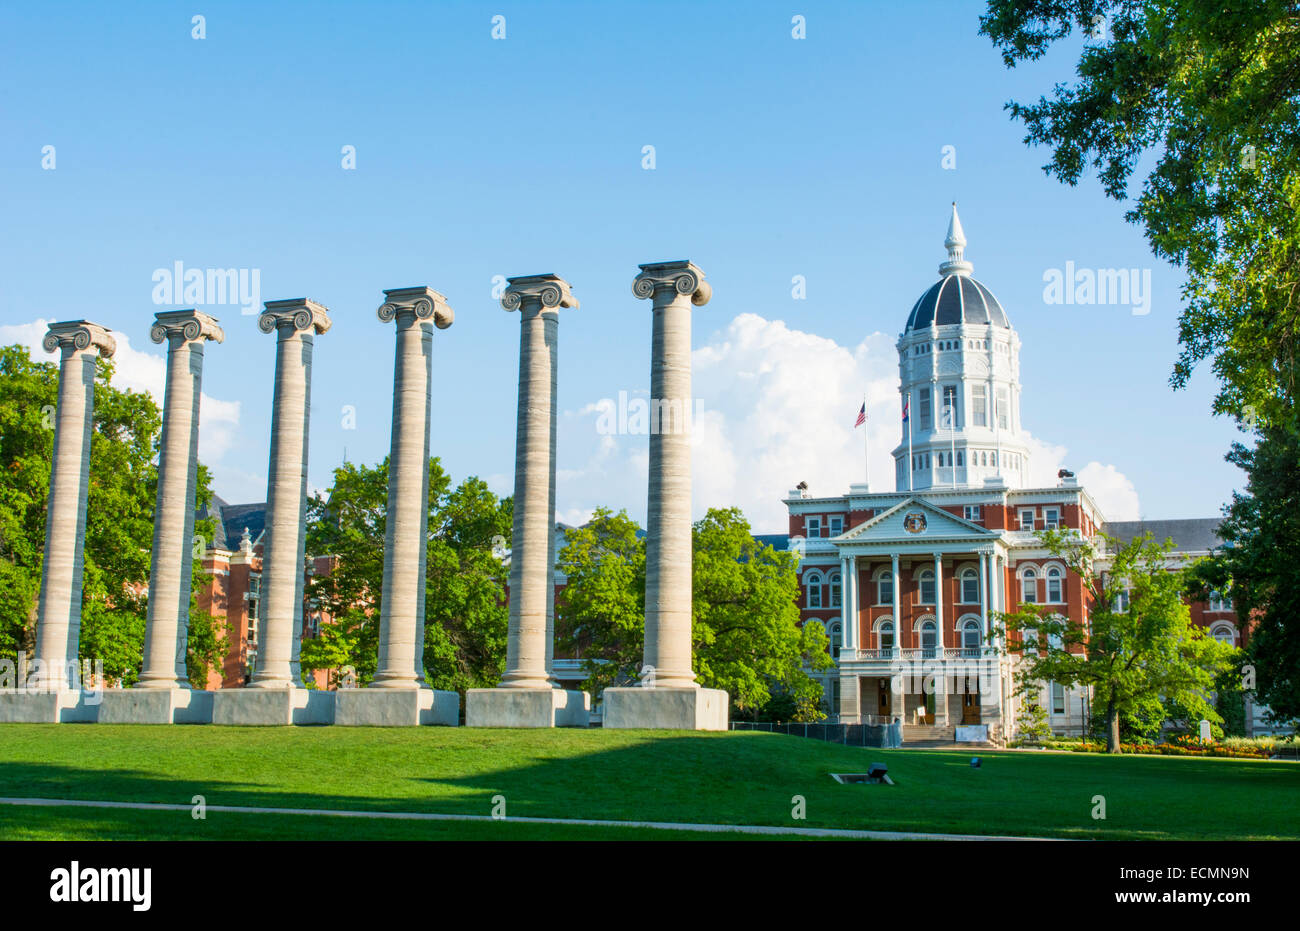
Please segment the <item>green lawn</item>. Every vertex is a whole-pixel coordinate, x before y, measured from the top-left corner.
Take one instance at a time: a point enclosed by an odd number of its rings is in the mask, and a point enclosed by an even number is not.
[[[509,816],[768,825],[1121,839],[1300,838],[1300,765],[1243,760],[980,751],[982,769],[969,767],[970,752],[867,750],[772,734],[553,730],[154,727],[66,725],[0,725],[0,796],[137,801],[188,805],[199,794],[211,805],[491,814],[493,795],[505,795],[507,822],[411,822],[210,812],[202,822],[185,813],[0,806],[0,838],[321,838],[429,839],[671,837],[667,832],[510,823]],[[863,772],[872,760],[887,763],[895,787],[836,784],[829,772]],[[806,821],[791,820],[793,795],[806,798]],[[1096,795],[1105,796],[1106,820],[1091,817]]]

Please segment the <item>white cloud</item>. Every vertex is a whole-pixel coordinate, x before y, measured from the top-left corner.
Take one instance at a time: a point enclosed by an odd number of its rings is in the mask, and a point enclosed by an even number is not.
[[[862,482],[869,463],[872,490],[894,490],[893,453],[901,434],[895,337],[874,332],[853,347],[746,312],[693,352],[693,390],[704,411],[695,424],[692,447],[693,511],[698,518],[711,506],[740,506],[757,532],[780,532],[788,526],[787,510],[780,500],[800,481],[807,481],[814,495],[843,494],[851,483]],[[594,402],[566,415],[560,439],[561,453],[576,449],[581,466],[564,469],[557,478],[558,505],[568,517],[589,512],[596,505],[624,502],[636,520],[643,521],[649,443],[645,436],[607,436],[594,432],[599,409]],[[1139,498],[1131,481],[1112,466],[1092,462],[1077,474],[1110,520],[1136,516]],[[1068,451],[1065,446],[1029,436],[1032,484],[1053,487]],[[867,428],[853,428],[865,391],[869,399]]]
[[[160,348],[157,353],[133,349],[128,335],[115,331],[116,350],[112,359],[114,366],[112,384],[117,388],[149,393],[161,409],[164,399],[166,371],[165,350]],[[214,398],[205,392],[201,397],[201,422],[199,438],[199,459],[217,473],[223,456],[237,442],[241,403]],[[48,321],[40,319],[30,323],[15,325],[0,325],[0,345],[23,345],[35,361],[57,361],[59,356],[45,351],[40,343],[48,329]]]

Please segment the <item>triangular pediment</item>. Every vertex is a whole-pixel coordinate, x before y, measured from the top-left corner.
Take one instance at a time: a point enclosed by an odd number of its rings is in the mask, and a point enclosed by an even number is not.
[[[966,539],[974,540],[995,539],[999,534],[975,523],[956,516],[931,504],[923,498],[911,497],[830,541],[841,544],[893,541],[912,541]]]

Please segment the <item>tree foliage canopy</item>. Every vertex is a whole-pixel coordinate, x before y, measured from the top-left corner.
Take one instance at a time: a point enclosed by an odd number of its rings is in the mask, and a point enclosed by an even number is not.
[[[794,554],[777,551],[755,539],[740,510],[712,508],[693,528],[693,665],[701,686],[727,690],[736,713],[753,713],[777,699],[799,720],[820,719],[821,684],[808,673],[832,668],[825,632],[816,624],[799,625],[797,563]],[[585,659],[589,677],[583,686],[595,694],[609,686],[635,681],[640,667],[644,639],[645,551],[636,526],[625,513],[599,509],[586,526],[569,531],[558,561],[567,579],[557,607],[561,632]]]
[[[1148,535],[1126,543],[1104,536],[1091,540],[1064,531],[1040,531],[1039,536],[1047,550],[1081,580],[1089,603],[1086,619],[1063,616],[1045,605],[1022,604],[1017,611],[997,614],[1006,631],[1020,636],[1007,638],[1005,651],[1023,657],[1017,673],[1019,688],[1033,700],[1042,681],[1093,689],[1094,706],[1103,709],[1109,726],[1108,749],[1118,753],[1120,718],[1164,722],[1173,706],[1193,718],[1222,723],[1210,700],[1216,677],[1231,667],[1235,649],[1219,642],[1193,623],[1183,598],[1188,584],[1183,572],[1168,566],[1172,542],[1157,544]],[[1099,568],[1101,542],[1107,547],[1105,572]]]

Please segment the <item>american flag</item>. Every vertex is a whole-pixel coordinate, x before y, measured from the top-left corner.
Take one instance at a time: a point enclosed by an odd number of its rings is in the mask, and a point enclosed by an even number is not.
[[[855,420],[854,426],[855,428],[864,424],[867,420],[866,405],[865,400]]]

